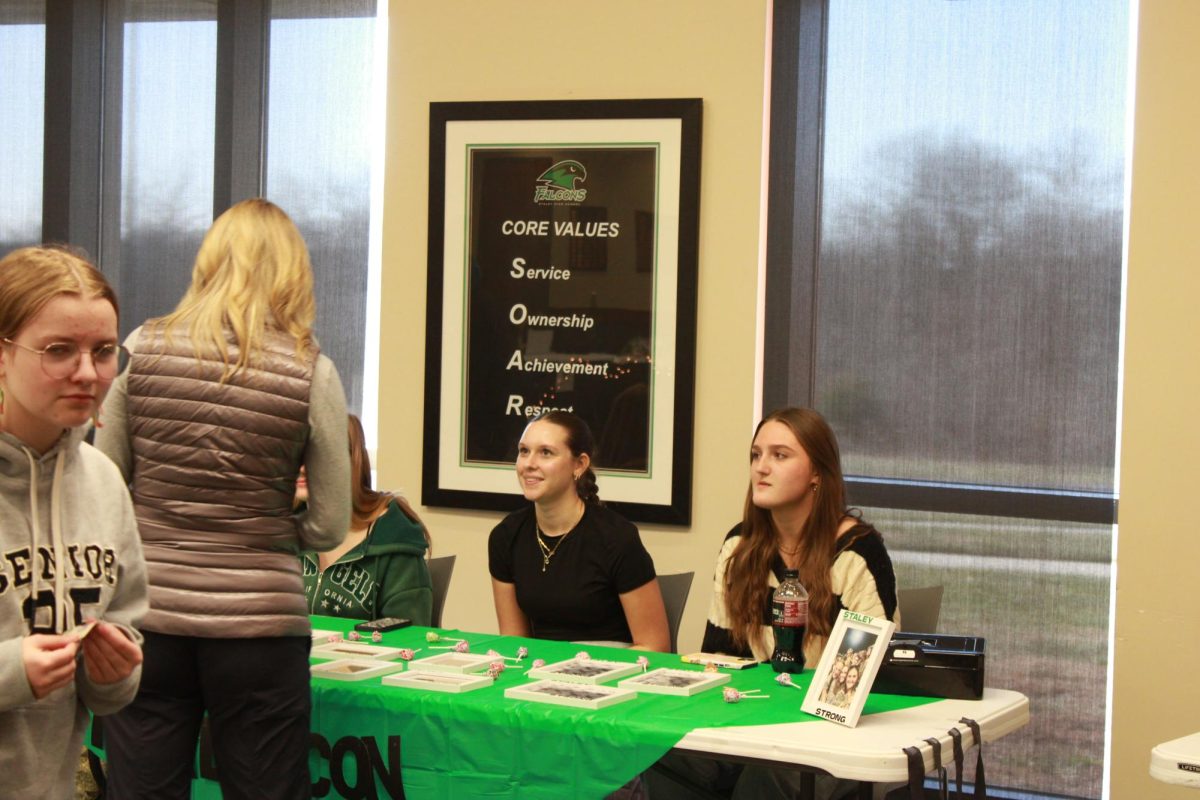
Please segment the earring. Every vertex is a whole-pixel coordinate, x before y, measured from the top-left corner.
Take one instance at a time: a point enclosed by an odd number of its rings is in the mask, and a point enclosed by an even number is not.
[[[814,482],[811,486],[813,492],[815,493],[818,489],[818,484]]]

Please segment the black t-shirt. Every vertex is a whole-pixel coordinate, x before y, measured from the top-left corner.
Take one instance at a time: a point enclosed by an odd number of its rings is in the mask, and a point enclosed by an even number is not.
[[[656,577],[652,559],[642,544],[636,526],[605,507],[588,505],[582,518],[566,538],[542,536],[551,549],[557,548],[543,573],[543,556],[535,537],[536,516],[532,506],[510,514],[492,530],[489,540],[489,570],[494,579],[515,585],[518,604],[529,621],[533,637],[564,641],[633,641],[618,595],[641,587]]]

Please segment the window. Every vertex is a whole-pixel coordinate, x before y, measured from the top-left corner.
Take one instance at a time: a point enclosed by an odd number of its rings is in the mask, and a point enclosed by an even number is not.
[[[851,499],[884,532],[902,586],[946,584],[941,630],[987,637],[989,684],[1023,691],[1038,710],[1027,733],[997,743],[989,782],[1014,788],[1087,796],[1102,793],[1117,413],[1124,201],[1125,103],[1129,13],[1126,0],[1089,3],[1045,2],[799,0],[776,4],[764,398],[765,410],[787,404],[813,405],[826,415],[839,436]]]
[[[40,239],[42,194],[43,122],[45,87],[45,16],[42,2],[18,2],[0,5],[0,107],[5,109],[5,132],[0,132],[0,147],[5,155],[0,160],[0,256],[17,247],[35,243]]]
[[[95,257],[121,297],[123,335],[147,318],[171,311],[189,284],[196,251],[213,218],[235,201],[262,194],[279,203],[297,223],[313,256],[318,306],[317,338],[339,368],[351,410],[364,414],[364,387],[374,385],[375,357],[366,357],[368,318],[377,318],[368,257],[373,221],[371,179],[381,118],[374,106],[384,74],[376,64],[380,29],[375,0],[131,0],[121,3],[46,3],[25,0],[0,5],[0,100],[20,124],[0,127],[0,150],[14,157],[0,159],[0,256],[16,246],[41,241],[69,241]],[[365,408],[367,435],[373,439],[374,397]]]

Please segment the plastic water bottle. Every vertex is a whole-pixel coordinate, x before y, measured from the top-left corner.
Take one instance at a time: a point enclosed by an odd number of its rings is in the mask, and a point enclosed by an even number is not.
[[[808,592],[798,580],[798,570],[785,570],[783,580],[774,592],[772,600],[772,622],[775,644],[771,659],[772,667],[776,672],[799,673],[803,671],[805,664],[803,645],[808,613]]]

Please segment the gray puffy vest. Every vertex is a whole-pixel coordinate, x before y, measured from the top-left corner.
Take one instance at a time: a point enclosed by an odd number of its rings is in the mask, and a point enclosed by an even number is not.
[[[249,366],[220,381],[225,365],[219,358],[196,359],[186,331],[174,331],[170,341],[151,324],[143,327],[128,374],[128,407],[133,463],[132,496],[148,568],[151,608],[141,627],[173,635],[238,638],[308,634],[309,630],[292,505],[295,483],[309,434],[308,409],[315,352],[310,359],[297,359],[293,337],[272,331],[264,335],[261,351]],[[230,359],[236,362],[237,348],[230,344]]]

